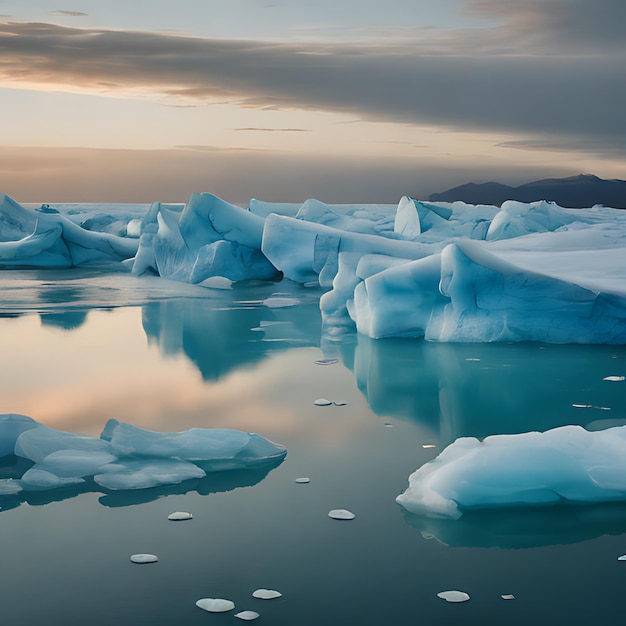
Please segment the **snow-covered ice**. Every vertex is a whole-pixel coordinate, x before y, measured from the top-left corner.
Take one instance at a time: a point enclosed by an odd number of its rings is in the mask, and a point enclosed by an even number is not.
[[[482,508],[558,504],[565,502],[576,503],[594,503],[626,500],[626,425],[592,433],[579,426],[564,426],[544,432],[531,432],[512,435],[493,435],[481,441],[472,437],[460,438],[446,448],[432,461],[422,466],[409,477],[409,487],[395,499],[410,513],[435,517],[459,519],[466,510]]]

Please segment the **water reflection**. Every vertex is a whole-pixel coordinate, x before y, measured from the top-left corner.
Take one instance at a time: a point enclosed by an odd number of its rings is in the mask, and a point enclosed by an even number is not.
[[[263,305],[264,300],[248,301],[224,300],[219,307],[213,300],[177,300],[146,303],[142,308],[142,326],[150,342],[157,344],[164,355],[185,354],[198,369],[204,380],[211,381],[219,379],[231,371],[259,362],[274,352],[298,346],[319,346],[321,319],[317,299],[294,306],[274,307]]]
[[[579,543],[604,535],[619,535],[626,532],[626,503],[608,503],[591,505],[567,505],[542,508],[526,508],[520,507],[503,509],[465,512],[459,520],[427,518],[413,515],[403,510],[403,515],[407,524],[419,530],[425,538],[433,538],[448,546],[455,547],[495,547],[509,549],[515,549]]]
[[[44,313],[40,314],[40,317],[42,325],[46,326],[59,328],[65,330],[74,330],[86,323],[88,312],[79,310],[77,311],[71,311]]]
[[[575,424],[594,428],[608,419],[607,425],[622,424],[626,416],[626,396],[621,385],[603,380],[605,376],[626,369],[626,348],[619,346],[543,345],[537,344],[441,344],[415,340],[373,340],[359,336],[356,345],[342,347],[345,365],[353,368],[358,386],[374,412],[380,415],[412,420],[439,431],[442,448],[462,436],[484,437],[491,434],[509,434],[536,430],[543,431],[563,425]]]

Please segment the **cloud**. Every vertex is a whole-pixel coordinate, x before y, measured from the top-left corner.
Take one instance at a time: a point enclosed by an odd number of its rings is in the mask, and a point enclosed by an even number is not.
[[[467,9],[486,12],[489,8],[506,18],[504,25],[457,35],[434,33],[432,38],[409,45],[368,45],[292,44],[272,42],[205,39],[168,33],[81,29],[48,24],[0,24],[0,78],[5,85],[30,86],[35,85],[118,94],[142,92],[169,96],[184,104],[225,100],[247,107],[332,111],[352,114],[362,119],[435,126],[464,131],[492,131],[535,137],[567,138],[574,150],[586,151],[588,142],[607,146],[607,155],[626,140],[626,81],[624,75],[626,48],[615,51],[601,44],[593,54],[530,54],[524,51],[534,23],[545,40],[550,32],[557,39],[576,31],[574,17],[567,28],[550,21],[551,11],[563,5],[562,0],[530,1],[497,3],[493,0],[471,0]],[[507,33],[507,51],[495,54],[496,41],[502,41]],[[519,34],[520,48],[511,48],[511,35]],[[585,16],[583,9],[565,15]],[[609,19],[595,20],[597,28]],[[589,46],[596,39],[590,35],[586,40]],[[601,5],[615,4],[601,0]]]
[[[49,13],[50,15],[65,16],[80,17],[89,16],[87,15],[89,14],[78,11],[62,10],[58,10],[54,11],[50,11]]]
[[[246,127],[242,128],[234,128],[233,131],[247,131],[276,132],[312,132],[308,129],[298,128],[274,128],[252,127]]]
[[[501,25],[490,30],[490,37],[524,43],[526,48],[535,47],[544,52],[582,54],[580,53],[624,52],[624,30],[623,26],[626,21],[626,4],[621,0],[557,0],[466,0],[465,12],[483,17],[498,18],[503,21]]]

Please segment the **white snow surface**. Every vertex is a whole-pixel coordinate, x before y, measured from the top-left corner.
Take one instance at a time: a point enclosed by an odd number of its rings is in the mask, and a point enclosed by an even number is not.
[[[564,426],[544,432],[533,432],[511,435],[493,435],[481,441],[475,438],[460,438],[446,448],[432,461],[422,466],[409,477],[409,487],[395,499],[410,513],[432,517],[459,519],[466,510],[492,507],[542,505],[569,503],[594,503],[626,500],[626,425],[601,431],[590,432],[579,426]]]
[[[18,479],[13,479],[0,485],[0,495],[23,491],[44,490],[83,483],[88,479],[107,489],[114,490],[141,489],[177,484],[185,480],[203,478],[208,471],[254,468],[281,462],[286,454],[286,449],[256,434],[229,429],[210,429],[194,428],[180,433],[163,433],[146,430],[112,419],[108,421],[100,437],[95,437],[60,431],[37,422],[23,415],[7,414],[0,416],[0,456],[16,455],[32,461],[33,465]]]
[[[497,206],[423,202],[404,195],[397,205],[327,204],[311,198],[302,203],[272,203],[253,199],[245,209],[208,193],[194,193],[186,204],[119,205],[103,204],[61,204],[23,207],[8,196],[0,196],[0,267],[63,267],[104,263],[131,271],[133,275],[154,274],[175,281],[213,287],[216,280],[227,281],[289,279],[306,285],[317,284],[326,290],[320,301],[325,334],[331,338],[356,330],[371,337],[423,337],[427,340],[457,342],[532,341],[555,343],[626,344],[626,211],[597,206],[586,209],[567,209],[545,200],[528,204],[512,201]]]

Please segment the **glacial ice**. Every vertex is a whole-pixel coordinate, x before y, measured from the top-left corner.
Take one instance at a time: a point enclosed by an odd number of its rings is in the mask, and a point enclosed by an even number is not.
[[[26,491],[44,490],[85,483],[88,479],[108,490],[132,490],[179,484],[185,480],[203,478],[207,471],[216,471],[265,467],[282,462],[287,450],[257,434],[228,429],[210,429],[194,428],[180,433],[161,433],[143,429],[111,419],[106,425],[100,438],[61,431],[41,424],[26,416],[9,414],[0,416],[0,457],[13,455],[24,458],[33,463],[20,478],[0,482],[0,495],[8,495]]]
[[[137,251],[137,239],[119,236],[104,232],[96,232],[83,228],[55,210],[29,210],[5,195],[0,195],[0,267],[69,267],[92,263],[117,262],[133,257]]]
[[[512,435],[493,435],[481,441],[472,437],[460,438],[446,448],[432,461],[422,466],[409,477],[409,487],[395,499],[410,513],[438,518],[459,519],[466,510],[508,506],[528,506],[570,503],[594,503],[626,500],[626,425],[592,433],[579,426],[564,426],[543,432],[530,432]]]
[[[27,209],[6,196],[0,196],[0,267],[63,267],[104,262],[115,264],[137,276],[150,273],[175,281],[212,287],[214,280],[236,281],[288,279],[307,286],[316,284],[326,290],[320,300],[325,334],[332,339],[354,330],[370,337],[418,337],[440,342],[542,341],[552,343],[626,343],[626,267],[620,260],[626,253],[626,211],[597,206],[586,209],[568,209],[543,201],[526,204],[511,200],[500,206],[423,202],[403,195],[398,205],[329,205],[314,199],[292,204],[251,200],[245,209],[208,193],[194,193],[186,204],[119,205],[58,205]]]

